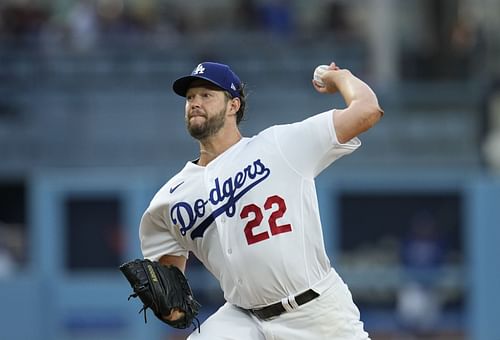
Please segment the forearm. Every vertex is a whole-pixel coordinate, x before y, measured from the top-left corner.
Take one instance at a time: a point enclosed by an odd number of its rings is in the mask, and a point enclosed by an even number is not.
[[[165,255],[158,259],[160,263],[164,265],[173,265],[180,269],[184,274],[185,271],[187,259],[183,256]]]
[[[342,96],[347,106],[351,106],[354,102],[362,104],[367,109],[372,109],[380,112],[378,113],[383,115],[383,110],[380,108],[377,97],[371,88],[363,81],[355,76],[348,70],[345,69],[331,72],[331,79]]]
[[[338,91],[342,96],[347,106],[344,110],[336,110],[333,118],[338,140],[342,143],[347,141],[369,129],[377,123],[384,113],[379,105],[377,97],[371,88],[364,82],[355,76],[348,70],[339,70],[330,71],[327,76],[327,85],[331,93]]]

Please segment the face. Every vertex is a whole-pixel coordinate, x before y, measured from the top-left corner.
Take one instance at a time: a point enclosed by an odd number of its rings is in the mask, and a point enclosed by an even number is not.
[[[187,128],[192,137],[198,140],[202,140],[211,137],[221,130],[226,121],[226,117],[229,107],[228,103],[229,101],[224,92],[216,87],[205,82],[194,82],[192,86],[188,90],[186,94],[186,101],[185,116]]]

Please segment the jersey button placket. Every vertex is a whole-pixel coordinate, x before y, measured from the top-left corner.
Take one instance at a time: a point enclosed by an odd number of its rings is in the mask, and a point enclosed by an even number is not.
[[[223,214],[220,219],[220,225],[222,226],[226,226],[227,219],[225,215]],[[232,248],[228,247],[227,246],[226,251],[227,255],[231,255],[232,253]],[[226,230],[222,231],[225,233],[228,231]]]

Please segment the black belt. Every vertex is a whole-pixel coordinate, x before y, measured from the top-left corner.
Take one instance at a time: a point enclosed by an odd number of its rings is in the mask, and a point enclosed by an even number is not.
[[[278,302],[271,305],[262,308],[256,309],[250,309],[251,314],[252,313],[260,319],[265,320],[280,315],[286,311],[281,302]],[[312,289],[310,289],[294,297],[298,306],[300,306],[318,297],[320,295]]]

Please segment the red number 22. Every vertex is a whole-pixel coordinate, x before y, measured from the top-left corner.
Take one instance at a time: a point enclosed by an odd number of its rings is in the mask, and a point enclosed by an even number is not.
[[[256,234],[253,233],[253,229],[259,226],[263,219],[263,214],[261,208],[254,204],[249,204],[244,206],[240,214],[241,219],[248,218],[250,214],[253,214],[253,218],[247,222],[244,230],[248,245],[249,245],[268,239],[270,236],[267,230]],[[269,210],[275,207],[275,209],[268,218],[268,222],[270,231],[273,236],[281,233],[290,232],[292,228],[291,224],[277,225],[277,219],[282,217],[286,211],[286,205],[284,199],[277,195],[274,195],[267,198],[264,205],[264,210]]]

